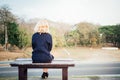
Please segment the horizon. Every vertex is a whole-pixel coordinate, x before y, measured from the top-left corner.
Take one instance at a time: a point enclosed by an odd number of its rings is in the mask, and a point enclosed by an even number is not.
[[[0,0],[0,6],[6,5],[10,8],[12,13],[17,16],[24,19],[25,20],[33,19],[35,18],[42,19],[40,18],[45,18],[49,20],[57,22],[61,22],[70,24],[74,24],[82,22],[89,22],[94,24],[107,25],[112,25],[119,24],[120,22],[120,4],[120,0],[18,0],[20,1],[14,0]]]

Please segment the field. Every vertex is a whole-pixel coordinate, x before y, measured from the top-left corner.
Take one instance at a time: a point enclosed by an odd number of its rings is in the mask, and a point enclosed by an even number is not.
[[[108,62],[111,61],[109,62],[114,61],[120,61],[120,50],[107,50],[99,48],[94,48],[78,47],[74,47],[70,48],[56,48],[51,51],[51,54],[53,54],[56,60],[57,59],[62,59],[60,58],[65,59],[72,59],[81,61],[85,62],[83,61],[90,62],[97,62],[95,61],[100,62],[106,62],[104,61]],[[0,52],[0,61],[7,60],[13,60],[17,58],[30,58],[31,56],[32,49],[31,48],[27,48],[25,51],[17,52],[1,51]]]

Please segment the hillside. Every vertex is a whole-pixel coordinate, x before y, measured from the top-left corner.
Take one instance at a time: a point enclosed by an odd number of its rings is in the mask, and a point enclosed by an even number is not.
[[[72,26],[72,25],[66,23],[60,22],[55,22],[47,19],[48,22],[51,29],[52,28],[56,29],[60,32],[58,33],[62,33],[62,34],[70,30],[71,30]],[[19,24],[29,32],[32,32],[33,34],[33,30],[36,24],[39,20],[42,20],[40,19],[32,19],[26,22],[19,22]]]

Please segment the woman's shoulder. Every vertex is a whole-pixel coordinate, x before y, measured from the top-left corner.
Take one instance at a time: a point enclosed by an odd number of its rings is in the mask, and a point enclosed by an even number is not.
[[[51,34],[49,33],[45,33],[45,36],[48,40],[52,38]]]
[[[40,35],[51,36],[51,34],[49,33],[43,33]]]
[[[39,33],[35,33],[31,36],[33,37],[38,36]]]
[[[49,33],[47,33],[48,38],[49,37],[51,37],[53,36]]]
[[[32,35],[38,35],[40,33],[37,32]]]
[[[49,33],[45,33],[49,36],[51,36],[51,34]]]

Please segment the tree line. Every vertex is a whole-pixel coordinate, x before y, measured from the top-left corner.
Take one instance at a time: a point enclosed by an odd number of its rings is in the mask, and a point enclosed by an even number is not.
[[[115,24],[117,25],[113,25],[101,26],[103,27],[99,28],[99,31],[102,35],[103,33],[103,40],[101,40],[105,43],[112,43],[113,46],[118,47],[120,48],[120,24]]]
[[[65,36],[66,42],[67,40],[67,45],[70,46],[82,46],[93,47],[97,47],[110,46],[119,47],[120,49],[120,24],[112,25],[100,26],[102,25],[95,25],[90,23],[84,22],[80,22],[82,23],[79,23],[75,25],[76,29],[66,33]],[[107,44],[111,44],[112,45],[107,45]]]
[[[113,25],[109,25],[103,26],[90,23],[86,22],[82,22],[72,25],[68,27],[68,25],[60,23],[52,23],[52,22],[48,20],[50,24],[51,23],[53,24],[51,25],[50,25],[50,29],[53,39],[53,47],[61,47],[80,46],[95,47],[99,47],[106,46],[106,43],[108,43],[112,44],[112,46],[120,47],[120,24]],[[27,21],[29,22],[24,21],[24,19],[21,19],[16,16],[12,13],[8,7],[4,6],[2,7],[0,7],[0,44],[4,46],[7,51],[8,47],[8,44],[12,45],[11,46],[10,48],[11,50],[14,45],[20,48],[21,49],[23,49],[27,47],[31,47],[31,38],[33,33],[33,29],[36,23],[39,19],[37,20],[38,19],[32,20]],[[55,27],[58,25],[59,25],[59,27]],[[66,29],[70,28],[69,29],[69,30]]]
[[[14,15],[13,14],[10,10],[9,7],[5,6],[1,6],[3,7],[0,7],[0,44],[3,45],[4,45],[5,50],[8,50],[10,48],[12,49],[12,46],[16,46],[20,48],[20,49],[25,47],[29,42],[28,36],[26,32],[26,31],[19,27],[21,25],[19,25],[17,20],[19,19]],[[11,47],[9,47],[10,45]]]

